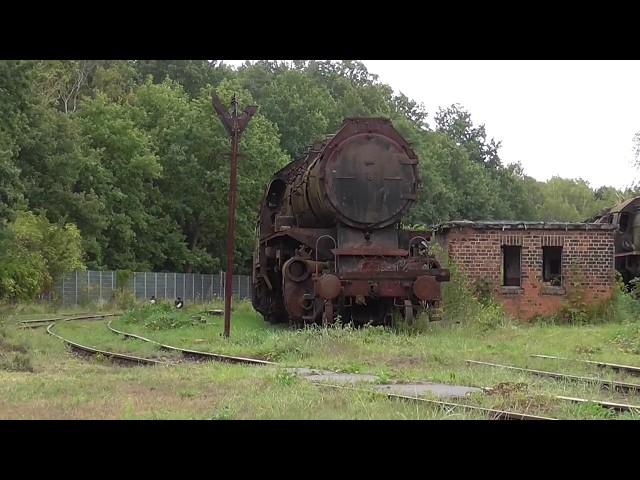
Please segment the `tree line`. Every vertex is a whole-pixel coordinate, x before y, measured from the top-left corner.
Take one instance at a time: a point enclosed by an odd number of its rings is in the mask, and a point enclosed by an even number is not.
[[[229,164],[229,140],[210,103],[213,91],[226,102],[236,93],[242,107],[253,103],[260,108],[242,137],[235,256],[239,272],[249,272],[258,206],[264,188],[271,174],[303,153],[307,145],[335,131],[346,117],[386,116],[413,145],[420,158],[423,189],[407,223],[428,225],[452,219],[489,219],[581,221],[635,193],[608,187],[593,189],[584,180],[555,178],[543,183],[527,176],[518,163],[507,164],[499,157],[500,142],[487,137],[484,126],[474,124],[470,114],[461,105],[441,106],[430,123],[424,106],[381,82],[358,61],[259,61],[232,68],[219,61],[136,60],[128,61],[0,61],[0,298],[27,298],[48,287],[59,272],[77,268],[193,272],[212,272],[224,265]]]

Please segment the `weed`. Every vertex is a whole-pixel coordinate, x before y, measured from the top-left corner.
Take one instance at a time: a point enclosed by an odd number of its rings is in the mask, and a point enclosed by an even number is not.
[[[281,371],[277,373],[276,378],[276,382],[280,385],[288,386],[293,384],[297,380],[297,376],[294,373],[286,371]]]
[[[615,418],[617,413],[596,403],[588,402],[590,403],[582,403],[576,406],[575,409],[576,414],[581,418],[608,419]]]
[[[391,377],[384,371],[379,371],[377,375],[377,379],[375,383],[380,384],[386,384],[390,383],[391,379]]]
[[[574,347],[574,351],[579,354],[583,354],[590,355],[596,353],[598,353],[602,351],[601,347],[597,346],[582,345],[578,345]]]
[[[233,411],[230,407],[226,406],[225,406],[217,412],[211,418],[211,420],[231,420],[235,418],[235,415]]]
[[[640,324],[636,324],[638,323],[625,326],[617,333],[611,341],[618,346],[618,348],[624,352],[634,354],[640,354]]]
[[[16,353],[4,354],[0,354],[0,369],[8,371],[25,372],[34,372],[31,356],[26,353],[20,352],[14,352]]]
[[[362,367],[361,365],[356,363],[354,363],[347,365],[343,368],[337,369],[338,372],[345,373],[349,373],[356,374],[361,372],[362,371]]]

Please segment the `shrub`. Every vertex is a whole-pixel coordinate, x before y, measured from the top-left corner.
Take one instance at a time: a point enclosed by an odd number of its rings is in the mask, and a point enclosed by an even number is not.
[[[138,323],[144,325],[144,327],[153,330],[163,330],[179,328],[190,325],[202,323],[199,317],[195,318],[190,314],[183,310],[177,310],[171,305],[167,303],[159,303],[155,304],[147,304],[128,311],[123,317],[124,323]]]

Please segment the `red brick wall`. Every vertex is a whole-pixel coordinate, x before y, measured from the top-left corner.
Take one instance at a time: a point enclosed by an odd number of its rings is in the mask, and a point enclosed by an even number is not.
[[[500,301],[511,315],[525,320],[539,314],[546,315],[553,313],[569,302],[569,298],[578,295],[587,303],[593,304],[610,298],[615,283],[613,230],[485,230],[466,227],[446,230],[438,233],[437,239],[448,252],[450,258],[471,281],[485,280],[489,281],[496,299]],[[502,287],[502,245],[521,245],[521,287]],[[543,282],[543,245],[562,245],[562,287],[551,287]]]

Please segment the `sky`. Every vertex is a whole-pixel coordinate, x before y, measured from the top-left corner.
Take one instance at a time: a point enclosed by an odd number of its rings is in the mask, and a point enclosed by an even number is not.
[[[474,123],[485,125],[487,135],[501,142],[500,156],[504,163],[520,162],[526,174],[543,181],[555,175],[567,178],[582,178],[595,188],[605,185],[623,188],[640,181],[640,167],[634,167],[634,135],[640,131],[640,61],[488,61],[364,60],[368,70],[394,89],[425,105],[431,122],[439,107],[459,103],[469,112]],[[232,65],[239,65],[245,61],[224,61]]]

